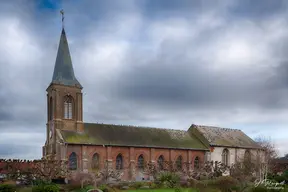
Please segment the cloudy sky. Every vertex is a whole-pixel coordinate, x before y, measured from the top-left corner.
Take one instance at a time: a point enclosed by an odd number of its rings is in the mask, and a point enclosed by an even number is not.
[[[288,152],[288,2],[284,0],[123,0],[78,0],[64,1],[0,0],[0,158],[41,158],[41,147],[45,143],[46,115],[46,94],[45,90],[51,81],[61,30],[61,17],[59,11],[62,7],[65,11],[65,27],[70,47],[75,73],[84,88],[84,121],[147,126],[187,130],[192,123],[241,129],[251,137],[263,136],[272,139],[282,156]]]

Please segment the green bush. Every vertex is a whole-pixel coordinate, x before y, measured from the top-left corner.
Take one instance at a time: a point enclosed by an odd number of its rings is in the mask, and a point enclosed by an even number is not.
[[[217,178],[216,179],[216,180],[210,184],[209,182],[208,185],[212,185],[211,184],[222,191],[223,192],[230,192],[233,188],[237,188],[238,184],[238,181],[235,179],[229,176],[221,176]]]
[[[59,187],[57,185],[53,185],[49,184],[51,185],[37,185],[32,188],[32,192],[59,192]]]
[[[56,185],[46,185],[44,188],[44,192],[59,192],[59,187]]]
[[[175,173],[169,172],[162,172],[157,175],[157,179],[155,180],[159,181],[159,183],[163,186],[161,187],[168,188],[173,188],[179,185],[180,180],[180,176]]]
[[[179,187],[175,187],[174,192],[181,192],[181,188]]]
[[[152,182],[149,184],[149,188],[152,189],[157,189],[158,187],[158,185],[156,183]]]
[[[32,187],[32,192],[43,192],[44,190],[44,185],[36,185]]]
[[[274,177],[274,180],[280,183],[281,182],[285,181],[285,179],[284,175],[280,175],[282,176],[278,175]]]
[[[0,184],[0,191],[3,192],[15,192],[16,190],[16,186],[15,185],[5,184]]]
[[[50,182],[49,182],[42,180],[36,179],[38,180],[33,180],[32,183],[34,185],[48,185],[52,183]]]
[[[258,187],[254,187],[250,189],[250,192],[268,192],[268,191],[267,187],[261,186],[256,186]]]
[[[108,186],[104,184],[103,184],[98,187],[98,188],[104,192],[108,192]]]
[[[142,182],[134,182],[129,185],[129,187],[133,188],[138,189],[143,186],[144,186],[144,183]]]

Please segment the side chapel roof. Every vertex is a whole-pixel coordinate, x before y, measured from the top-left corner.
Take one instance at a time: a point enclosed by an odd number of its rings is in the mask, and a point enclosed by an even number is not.
[[[223,128],[211,126],[197,125],[193,124],[190,128],[189,130],[193,132],[196,135],[201,135],[200,137],[204,138],[209,145],[214,146],[232,147],[251,148],[261,148],[261,146],[259,145],[252,139],[243,132],[241,130],[237,129]]]

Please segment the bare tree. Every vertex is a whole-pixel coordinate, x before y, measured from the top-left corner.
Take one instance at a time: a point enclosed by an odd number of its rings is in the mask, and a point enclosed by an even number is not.
[[[273,168],[273,160],[277,158],[278,156],[278,151],[276,149],[275,145],[270,137],[259,136],[254,139],[263,149],[265,154],[265,168],[263,172],[264,172],[264,178],[268,178],[267,177],[268,172],[272,170]],[[262,170],[261,168],[260,170]]]
[[[33,165],[33,174],[35,178],[47,181],[47,182],[51,182],[52,179],[61,178],[65,178],[69,177],[70,172],[68,168],[68,161],[60,160],[52,160],[42,159],[40,160],[34,160]]]

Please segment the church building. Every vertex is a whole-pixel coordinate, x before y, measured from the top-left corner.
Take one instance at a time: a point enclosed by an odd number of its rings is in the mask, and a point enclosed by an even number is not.
[[[177,167],[181,168],[184,162],[189,162],[188,169],[192,170],[198,167],[205,161],[205,157],[210,153],[211,147],[208,141],[196,131],[190,127],[189,131],[169,129],[132,126],[92,123],[87,123],[83,122],[83,103],[82,86],[75,76],[66,35],[63,27],[61,34],[52,80],[46,91],[47,91],[47,133],[45,145],[43,147],[43,157],[47,159],[68,160],[70,170],[87,172],[94,169],[100,170],[107,166],[117,170],[123,170],[123,180],[141,180],[149,177],[143,173],[144,162],[148,162],[153,163],[161,169],[164,161],[172,161],[177,163]],[[249,142],[254,143],[250,138]]]

